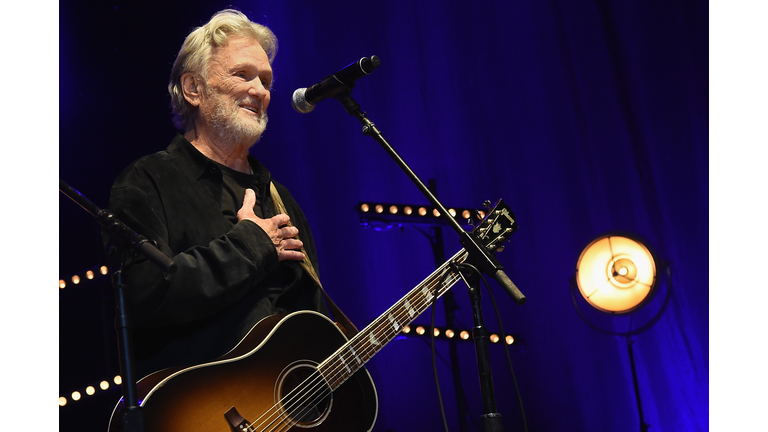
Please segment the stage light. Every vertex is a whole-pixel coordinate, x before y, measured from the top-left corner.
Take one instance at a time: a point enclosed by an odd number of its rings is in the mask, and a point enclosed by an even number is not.
[[[651,296],[656,280],[656,267],[654,259],[648,248],[638,241],[622,236],[614,236],[606,235],[593,240],[582,252],[577,263],[576,280],[581,296],[593,307],[608,314],[624,314],[636,310]]]
[[[382,202],[372,202],[358,202],[356,210],[363,226],[375,228],[380,223],[389,224],[400,227],[404,224],[448,225],[449,221],[441,216],[441,211],[434,207]],[[477,214],[479,221],[486,214],[486,210],[451,207],[445,211],[458,223],[468,228],[473,228],[472,214]]]
[[[96,387],[91,385],[87,385],[85,389],[84,393],[90,396],[95,395],[97,391]],[[74,391],[71,395],[71,401],[75,402],[83,399],[83,394],[78,391]],[[102,380],[99,384],[99,389],[107,391],[110,387],[110,383],[106,380]],[[69,402],[66,397],[62,396],[59,398],[60,406],[64,406]],[[115,383],[119,385],[122,383],[121,377],[119,375],[114,377]]]
[[[661,316],[669,301],[672,289],[669,265],[664,265],[667,274],[666,295],[661,305],[650,301],[657,285],[657,266],[655,257],[646,245],[636,239],[620,235],[604,235],[590,242],[581,253],[576,266],[576,274],[571,285],[571,294],[575,308],[584,321],[592,328],[606,334],[625,336],[641,431],[647,431],[649,426],[645,423],[642,408],[641,396],[635,364],[631,336],[637,335],[651,327]],[[590,314],[583,312],[579,307],[576,292],[576,286],[584,300],[598,312]],[[616,331],[622,321],[629,327],[626,331]],[[601,321],[609,321],[601,325],[595,324]],[[646,308],[645,305],[656,305],[652,308]]]
[[[471,330],[456,330],[448,328],[433,327],[420,325],[414,327],[410,326],[404,326],[401,330],[402,335],[409,338],[431,337],[433,336],[438,339],[452,339],[458,335],[459,340],[472,342]],[[490,343],[498,344],[502,342],[502,339],[498,333],[490,333],[489,336]],[[504,339],[509,346],[515,342],[516,335],[506,335]]]
[[[120,375],[116,375],[113,380],[116,385],[121,385],[122,383],[122,379]]]
[[[81,283],[86,283],[87,281],[99,279],[100,275],[106,275],[108,271],[107,266],[95,266],[90,269],[81,271],[68,278],[62,279],[59,280],[59,288],[62,289],[66,288],[68,283],[67,280],[70,280],[73,285],[77,285]],[[79,275],[83,275],[82,277]]]

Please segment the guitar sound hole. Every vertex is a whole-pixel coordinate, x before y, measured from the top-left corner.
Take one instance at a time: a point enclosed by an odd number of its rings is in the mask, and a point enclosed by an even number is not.
[[[332,393],[321,376],[316,370],[315,365],[306,361],[291,364],[281,373],[275,390],[276,400],[280,404],[282,412],[289,422],[299,427],[313,427],[321,423],[329,414],[333,399]]]

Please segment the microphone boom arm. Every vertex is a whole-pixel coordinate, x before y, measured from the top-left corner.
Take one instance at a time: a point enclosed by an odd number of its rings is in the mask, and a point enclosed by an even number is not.
[[[503,267],[494,256],[484,247],[479,244],[474,234],[463,229],[442,204],[386,140],[379,129],[368,119],[358,103],[351,97],[351,91],[347,90],[334,96],[342,105],[347,112],[358,119],[362,125],[362,133],[371,137],[378,142],[400,167],[448,223],[460,237],[460,242],[467,251],[472,261],[484,272],[492,276],[512,298],[519,305],[524,304],[526,300],[525,296],[503,271]]]

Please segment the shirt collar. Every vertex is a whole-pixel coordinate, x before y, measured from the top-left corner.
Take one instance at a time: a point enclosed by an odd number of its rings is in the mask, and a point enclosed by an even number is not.
[[[204,155],[187,140],[181,133],[178,133],[167,149],[168,153],[174,156],[180,156],[180,164],[179,168],[198,179],[206,174],[216,163]],[[248,161],[256,176],[259,183],[268,183],[272,180],[269,172],[256,158],[249,154]]]

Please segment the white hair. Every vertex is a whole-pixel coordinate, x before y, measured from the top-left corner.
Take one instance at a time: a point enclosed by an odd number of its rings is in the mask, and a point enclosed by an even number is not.
[[[278,45],[277,39],[273,32],[267,27],[251,21],[246,15],[239,11],[232,9],[225,9],[213,15],[207,23],[200,27],[195,28],[186,38],[177,56],[172,69],[168,90],[171,96],[171,104],[174,115],[173,121],[175,126],[184,131],[190,129],[193,125],[197,109],[187,102],[183,95],[181,80],[182,75],[190,72],[199,74],[207,80],[208,66],[213,49],[219,47],[227,45],[230,37],[235,36],[246,37],[257,41],[266,53],[271,64],[275,57]]]

